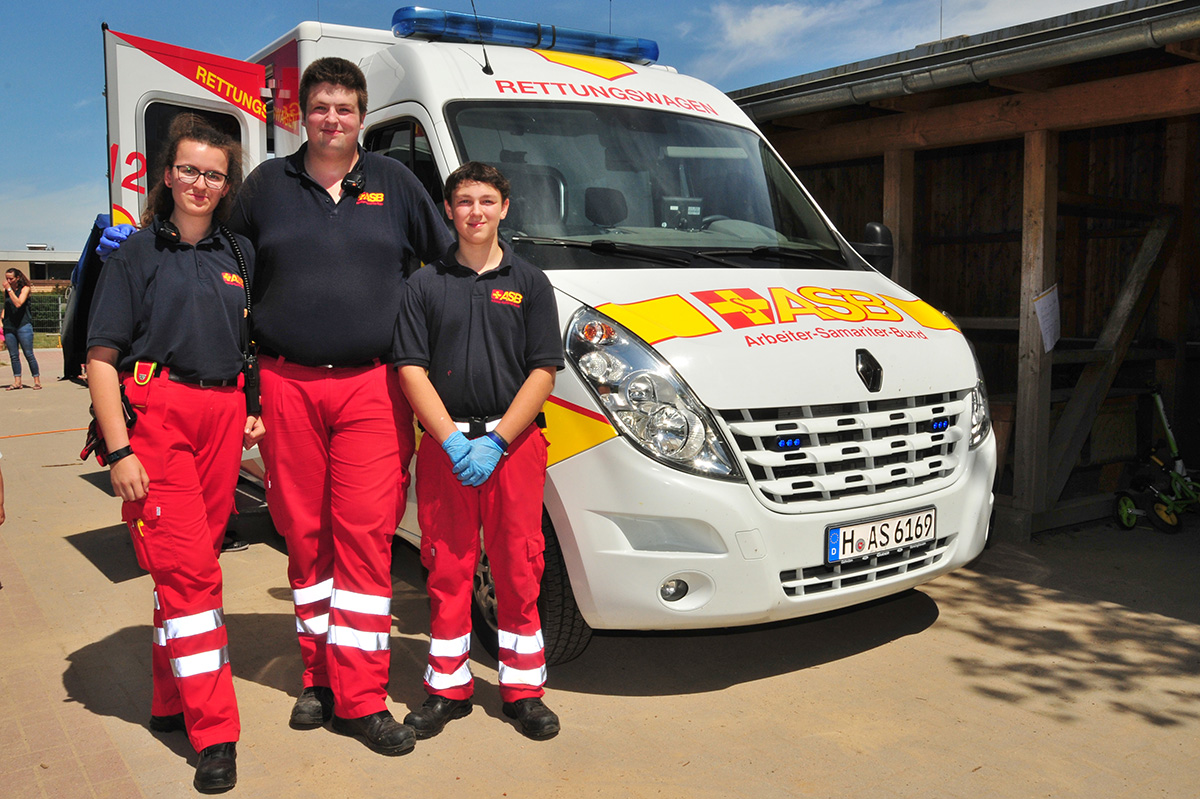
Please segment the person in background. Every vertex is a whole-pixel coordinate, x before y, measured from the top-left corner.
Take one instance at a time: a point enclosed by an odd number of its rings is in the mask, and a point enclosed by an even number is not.
[[[251,243],[218,226],[241,181],[240,145],[193,115],[182,114],[172,122],[159,181],[150,189],[143,224],[106,262],[92,303],[88,339],[88,375],[94,413],[106,445],[113,492],[123,500],[122,517],[129,528],[138,559],[154,581],[153,692],[149,727],[157,732],[185,731],[199,755],[193,783],[199,792],[214,793],[234,788],[240,723],[230,667],[218,555],[233,504],[242,446],[250,447],[263,436],[262,422],[249,414],[241,386],[247,288],[254,267]],[[136,423],[128,429],[122,408],[125,398],[137,411]]]
[[[564,363],[554,290],[543,272],[513,254],[498,238],[498,227],[509,207],[509,182],[493,166],[469,161],[450,174],[445,185],[445,213],[453,220],[459,240],[441,259],[410,277],[397,322],[394,351],[402,385],[425,432],[418,455],[416,481],[422,564],[429,570],[427,588],[431,603],[431,642],[424,684],[428,699],[404,719],[422,739],[438,734],[447,722],[472,712],[473,684],[469,666],[472,590],[480,549],[480,528],[494,581],[499,629],[499,686],[503,713],[516,721],[525,736],[541,741],[559,733],[560,720],[543,702],[546,665],[537,601],[543,569],[542,502],[547,462],[547,444],[537,420]]]
[[[4,296],[3,314],[3,331],[13,373],[13,382],[6,390],[13,390],[23,388],[21,364],[19,358],[19,350],[23,352],[30,369],[34,384],[33,389],[41,389],[40,373],[33,347],[33,328],[29,300],[31,289],[30,281],[20,269],[10,268],[5,273],[2,284]]]

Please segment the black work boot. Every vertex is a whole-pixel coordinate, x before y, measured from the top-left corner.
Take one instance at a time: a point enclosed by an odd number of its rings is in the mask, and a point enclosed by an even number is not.
[[[293,729],[311,729],[322,726],[332,718],[334,702],[332,690],[328,687],[322,686],[314,686],[305,688],[297,699],[292,709],[289,724]]]
[[[151,731],[162,733],[168,733],[178,731],[184,731],[186,727],[184,718],[184,714],[181,712],[176,714],[160,716],[151,715],[148,726]]]
[[[194,786],[197,791],[208,794],[219,793],[232,789],[236,783],[236,751],[234,742],[216,744],[201,750],[194,778]]]
[[[505,715],[517,721],[523,733],[528,737],[535,740],[543,740],[551,738],[558,734],[560,730],[560,724],[557,715],[547,707],[540,698],[528,698],[509,703],[503,703],[502,710]]]
[[[369,748],[381,754],[394,756],[405,754],[415,747],[415,733],[412,728],[395,721],[390,712],[385,709],[376,713],[357,718],[345,718],[333,715],[332,730],[340,734],[361,738]]]
[[[459,700],[451,699],[437,695],[430,695],[420,708],[407,714],[403,723],[413,728],[417,739],[423,740],[434,736],[441,732],[448,721],[464,717],[472,712],[472,702],[470,698]]]

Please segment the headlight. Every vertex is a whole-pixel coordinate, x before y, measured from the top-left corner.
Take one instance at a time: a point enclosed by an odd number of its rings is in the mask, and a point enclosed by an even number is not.
[[[588,307],[576,312],[568,326],[565,347],[568,358],[592,390],[617,430],[650,456],[673,467],[704,476],[740,480],[741,473],[707,408],[699,401],[670,365],[641,340],[607,317]]]
[[[986,389],[983,379],[979,378],[975,387],[970,394],[971,408],[971,426],[969,447],[974,450],[983,442],[991,428],[990,408],[988,402]]]

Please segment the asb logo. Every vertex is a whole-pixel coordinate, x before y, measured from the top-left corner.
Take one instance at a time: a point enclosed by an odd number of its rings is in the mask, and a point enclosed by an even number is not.
[[[222,278],[226,284],[244,288],[244,283],[240,275],[224,272],[222,274]]]
[[[520,306],[524,296],[518,292],[510,290],[494,289],[491,294],[491,298],[492,302],[514,306]]]
[[[384,202],[384,193],[380,192],[364,192],[359,195],[356,204],[363,204],[381,206]]]
[[[755,291],[745,288],[695,292],[694,295],[722,317],[732,328],[737,329],[760,325],[776,324],[770,303]]]

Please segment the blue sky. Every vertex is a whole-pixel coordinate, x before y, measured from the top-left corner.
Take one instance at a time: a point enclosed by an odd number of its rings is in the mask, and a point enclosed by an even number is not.
[[[8,145],[0,149],[0,250],[23,250],[27,242],[46,243],[58,250],[79,250],[97,213],[107,211],[102,21],[115,30],[242,59],[305,19],[387,29],[396,6],[373,0],[207,0],[201,3],[155,2],[151,0],[5,0],[5,45],[0,50],[0,87],[11,125]],[[475,0],[480,13],[605,32],[631,34],[659,41],[662,61],[728,91],[900,51],[945,37],[976,34],[1100,5],[1096,0],[690,0],[559,0],[553,4],[528,0]],[[425,6],[470,12],[470,0],[425,0]]]

